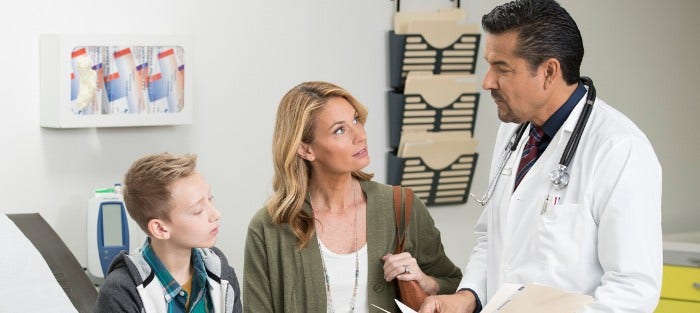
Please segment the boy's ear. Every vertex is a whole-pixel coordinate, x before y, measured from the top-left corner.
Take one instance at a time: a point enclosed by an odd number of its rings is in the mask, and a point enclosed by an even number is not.
[[[171,236],[167,223],[159,219],[152,219],[147,223],[147,227],[152,237],[158,239],[163,240],[167,240]]]
[[[299,147],[298,150],[298,154],[301,158],[311,162],[315,160],[315,154],[312,149],[308,144],[302,142]]]

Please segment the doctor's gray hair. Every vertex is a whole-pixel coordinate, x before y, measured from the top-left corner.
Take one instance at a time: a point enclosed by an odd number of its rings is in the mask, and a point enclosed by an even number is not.
[[[517,56],[527,60],[533,71],[544,61],[551,58],[557,59],[561,65],[563,78],[569,84],[574,84],[579,80],[580,68],[584,53],[584,48],[582,38],[576,23],[566,10],[553,0],[515,0],[497,7],[482,17],[482,26],[486,32],[496,35],[512,31],[518,32],[518,44],[515,52]]]

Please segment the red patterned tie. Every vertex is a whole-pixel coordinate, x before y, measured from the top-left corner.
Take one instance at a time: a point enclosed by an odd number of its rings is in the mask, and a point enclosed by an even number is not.
[[[546,135],[542,129],[538,127],[531,127],[530,131],[530,135],[528,140],[524,147],[523,152],[519,165],[515,182],[514,189],[515,190],[526,174],[536,161],[538,157],[538,147],[543,140]]]

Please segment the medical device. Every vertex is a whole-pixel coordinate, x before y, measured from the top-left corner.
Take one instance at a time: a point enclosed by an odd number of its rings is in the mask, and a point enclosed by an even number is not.
[[[88,201],[87,218],[87,266],[89,275],[100,279],[106,277],[110,265],[114,258],[122,251],[129,251],[138,244],[140,231],[136,225],[129,217],[120,190],[122,185],[116,184],[114,188],[99,189],[95,190],[94,196]]]
[[[569,175],[567,170],[576,151],[584,129],[593,107],[596,96],[596,91],[592,80],[588,77],[580,77],[581,82],[588,87],[588,92],[584,106],[570,138],[567,143],[557,168],[550,172],[549,177],[553,187],[557,190],[561,190],[567,187],[569,182]],[[489,185],[486,193],[479,199],[472,193],[471,195],[478,204],[484,206],[489,202],[494,192],[507,161],[515,150],[530,122],[526,122],[519,125],[510,138],[502,154],[501,160],[494,175],[489,181]]]

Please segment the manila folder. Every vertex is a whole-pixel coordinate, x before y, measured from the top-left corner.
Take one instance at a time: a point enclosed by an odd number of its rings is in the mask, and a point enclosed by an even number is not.
[[[558,289],[541,285],[533,284],[526,284],[516,292],[496,310],[499,313],[527,313],[531,312],[546,313],[573,313],[579,311],[586,305],[593,302],[593,297],[584,294],[568,292]]]

